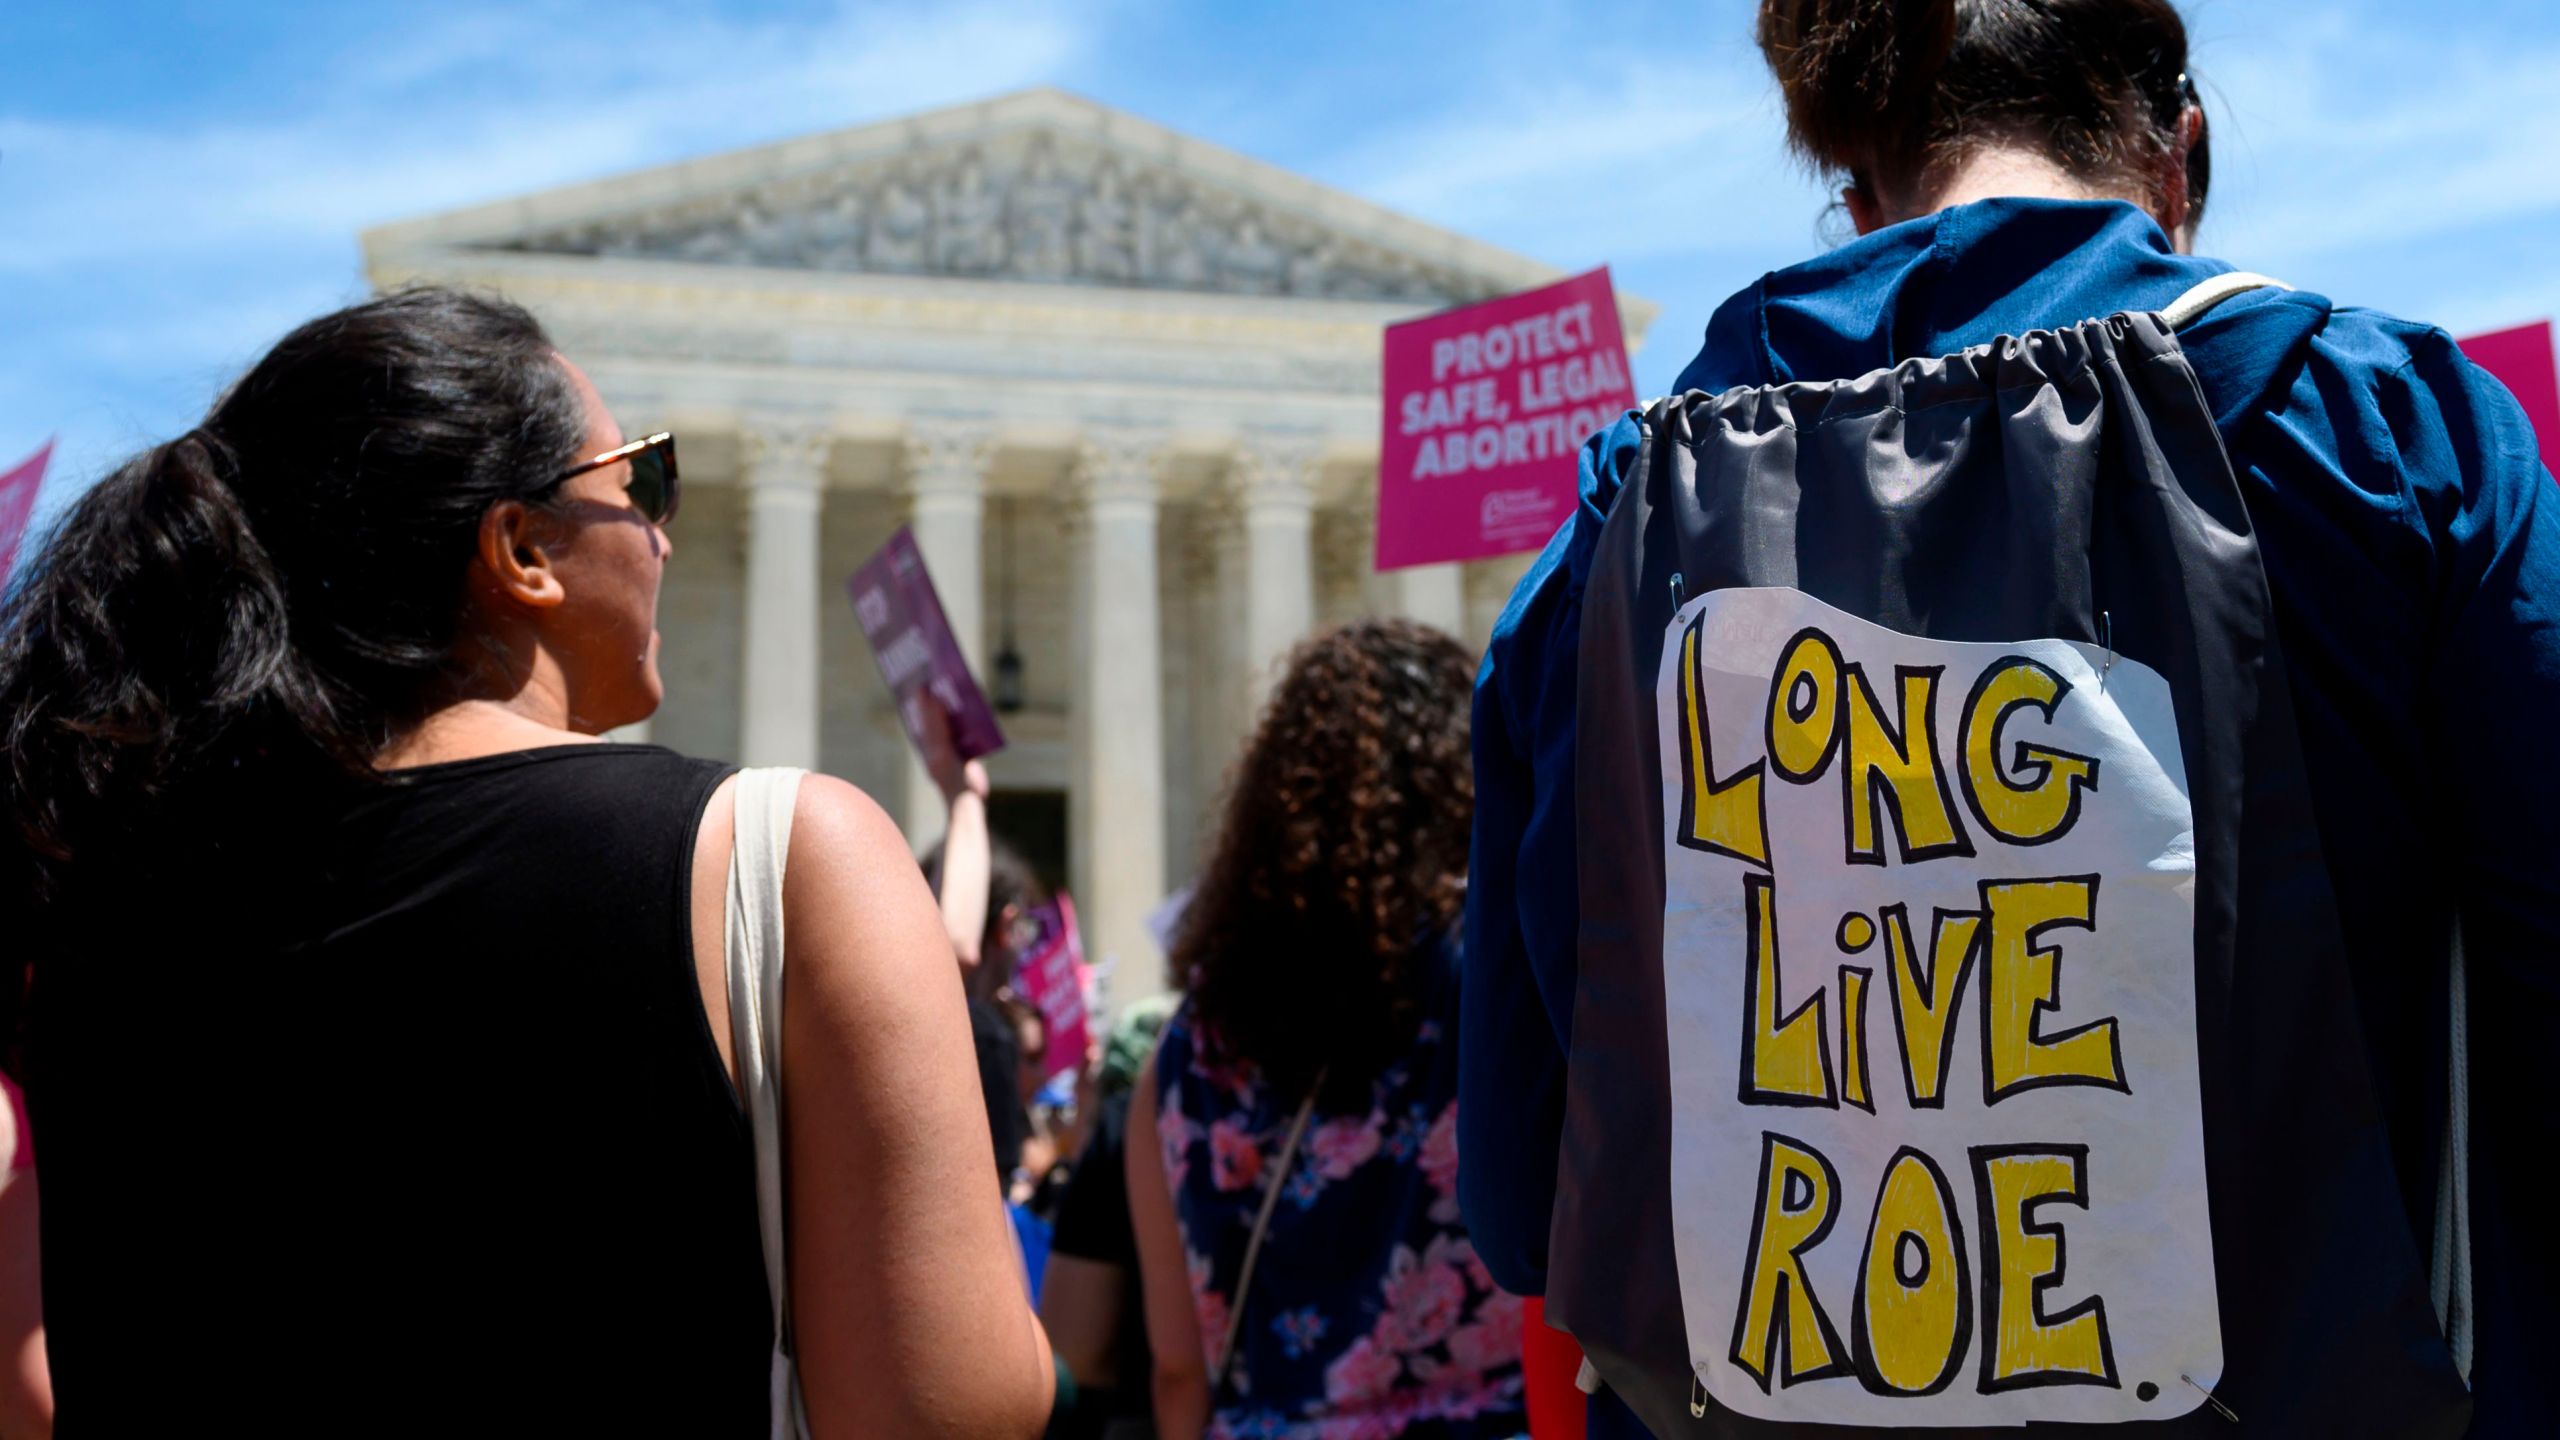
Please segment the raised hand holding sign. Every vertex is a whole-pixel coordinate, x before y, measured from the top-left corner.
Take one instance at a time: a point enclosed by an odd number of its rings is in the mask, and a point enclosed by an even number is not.
[[[1003,748],[1006,742],[993,710],[960,649],[910,530],[902,526],[848,581],[848,593],[884,679],[896,699],[903,725],[946,796],[956,792],[955,762],[970,762]]]

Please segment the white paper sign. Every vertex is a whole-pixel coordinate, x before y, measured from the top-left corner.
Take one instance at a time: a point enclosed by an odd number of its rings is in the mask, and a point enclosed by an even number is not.
[[[1755,1418],[1876,1427],[2161,1420],[2194,1409],[2220,1377],[2222,1354],[2203,1153],[2193,968],[2193,826],[2170,692],[2156,671],[2081,643],[1957,644],[1899,635],[1787,589],[1714,591],[1683,607],[1666,632],[1658,683],[1666,821],[1664,976],[1673,1113],[1672,1190],[1677,1263],[1693,1367],[1708,1393]]]

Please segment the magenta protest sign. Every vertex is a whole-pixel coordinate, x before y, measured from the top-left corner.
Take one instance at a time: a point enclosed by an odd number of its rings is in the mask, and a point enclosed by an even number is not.
[[[872,647],[882,675],[896,699],[903,723],[912,742],[923,751],[927,734],[923,698],[928,692],[942,704],[955,748],[962,759],[973,759],[1002,749],[1006,742],[992,709],[959,648],[921,554],[909,529],[903,526],[847,582],[858,621]]]
[[[5,580],[10,571],[30,518],[53,448],[53,442],[49,441],[32,456],[0,476],[0,580]]]
[[[1055,900],[1032,911],[1028,919],[1036,935],[1022,951],[1015,970],[1015,988],[1042,1017],[1045,1038],[1044,1076],[1053,1076],[1082,1065],[1091,1046],[1091,1030],[1085,992],[1088,975],[1071,898],[1062,892]]]
[[[1569,514],[1575,501],[1576,449],[1635,403],[1612,285],[1606,267],[1562,282],[1393,325],[1385,330],[1382,383],[1384,401],[1375,556],[1378,570],[1466,560],[1539,548]]]
[[[2555,363],[2553,326],[2548,320],[2458,340],[2459,346],[2471,360],[2494,375],[2516,396],[2534,429],[2542,462],[2555,476],[2560,476],[2560,364]]]

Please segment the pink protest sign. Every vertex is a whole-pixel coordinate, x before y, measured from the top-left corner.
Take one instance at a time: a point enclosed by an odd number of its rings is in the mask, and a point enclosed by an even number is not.
[[[1378,570],[1473,559],[1539,548],[1572,511],[1576,490],[1575,453],[1582,442],[1636,403],[1612,286],[1605,267],[1559,283],[1390,326],[1385,330],[1382,384],[1384,404],[1375,557]]]
[[[2534,429],[2542,462],[2555,476],[2560,476],[2560,366],[2555,365],[2553,326],[2548,320],[2458,340],[2459,346],[2471,360],[2494,375],[2516,396]]]
[[[0,580],[5,580],[10,571],[26,529],[53,449],[53,442],[49,441],[29,459],[0,476]]]
[[[1085,992],[1088,968],[1085,964],[1071,897],[1061,892],[1054,901],[1033,911],[1029,919],[1037,935],[1022,952],[1015,971],[1016,989],[1041,1016],[1045,1033],[1044,1076],[1051,1076],[1082,1066],[1092,1042]]]
[[[928,742],[923,697],[929,690],[947,714],[951,741],[963,761],[1001,750],[1006,742],[990,705],[961,652],[910,529],[902,526],[847,582],[858,621],[872,647],[882,675],[896,699],[907,734],[921,753]]]

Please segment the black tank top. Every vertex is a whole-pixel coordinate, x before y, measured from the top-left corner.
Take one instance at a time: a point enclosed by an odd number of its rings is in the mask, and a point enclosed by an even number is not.
[[[407,771],[386,782],[249,808],[59,908],[36,968],[29,1086],[42,1175],[45,1308],[63,1434],[164,1434],[235,1426],[271,1434],[425,1433],[764,1434],[770,1333],[748,1129],[705,1021],[690,947],[691,859],[701,812],[727,768],[653,747],[594,744],[540,749]]]

